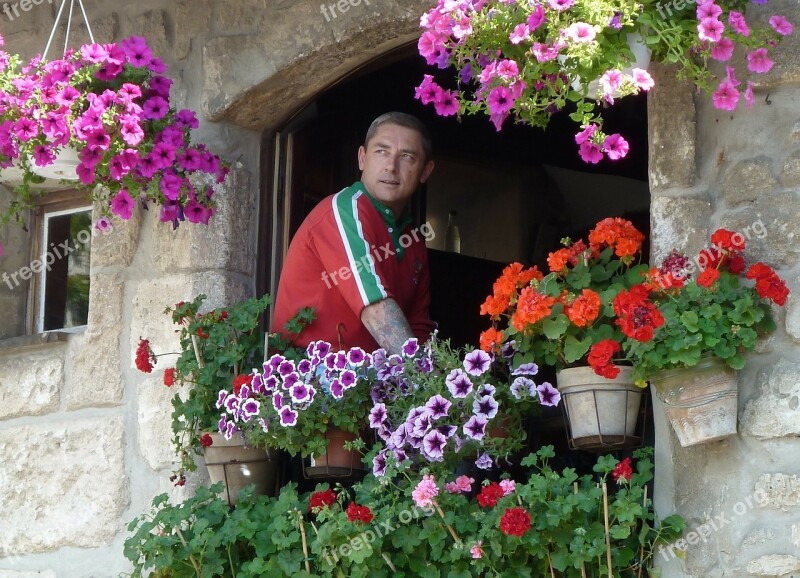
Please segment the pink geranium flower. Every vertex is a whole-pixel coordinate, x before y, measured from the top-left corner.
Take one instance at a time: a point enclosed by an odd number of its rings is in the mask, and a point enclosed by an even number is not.
[[[417,506],[423,508],[430,508],[433,504],[433,500],[438,494],[438,489],[434,477],[431,475],[424,475],[423,478],[412,492],[412,498]]]

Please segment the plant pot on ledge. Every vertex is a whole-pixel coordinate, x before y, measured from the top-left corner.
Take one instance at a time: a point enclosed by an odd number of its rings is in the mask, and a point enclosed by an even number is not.
[[[309,457],[303,464],[303,475],[309,479],[332,478],[347,478],[365,471],[365,467],[362,461],[363,455],[358,452],[345,449],[344,445],[357,439],[358,435],[336,428],[329,428],[325,435],[328,443],[325,453]]]
[[[659,398],[665,404],[665,412],[683,448],[724,439],[737,433],[738,389],[738,373],[732,369],[722,360],[716,357],[705,357],[695,366],[664,371],[654,374],[650,380]]]
[[[557,384],[562,397],[562,402],[569,429],[569,444],[572,449],[599,449],[606,450],[636,447],[642,444],[644,419],[639,421],[640,408],[644,390],[633,383],[631,367],[620,367],[618,378],[610,379],[597,375],[591,367],[566,368],[557,373]],[[637,423],[641,421],[641,427],[637,429]]]
[[[210,433],[213,442],[211,446],[204,448],[205,461],[212,484],[222,481],[225,485],[225,497],[230,505],[235,505],[240,490],[251,484],[255,484],[254,493],[258,495],[277,496],[278,482],[279,455],[278,451],[270,448],[265,449],[246,446],[242,436],[236,436],[229,440],[219,433]]]

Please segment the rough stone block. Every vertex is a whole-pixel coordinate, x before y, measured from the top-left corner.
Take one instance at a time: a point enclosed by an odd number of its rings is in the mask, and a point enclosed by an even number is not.
[[[764,157],[759,159],[749,159],[736,163],[724,176],[720,187],[722,196],[730,207],[754,201],[761,196],[773,192],[778,186],[778,182],[772,174],[772,162]]]
[[[649,177],[651,191],[656,192],[670,188],[689,187],[694,184],[696,172],[696,112],[693,100],[693,90],[691,84],[677,79],[673,68],[652,62],[649,69],[655,81],[655,85],[648,95]]]
[[[175,388],[184,388],[189,386],[174,385],[171,389],[163,384],[163,371],[159,371],[154,377],[146,379],[139,384],[138,409],[137,415],[139,448],[140,453],[151,468],[157,471],[170,466],[179,459],[174,454],[171,442],[172,437],[171,422],[172,405],[171,400],[176,391]]]
[[[777,509],[785,511],[791,511],[800,505],[800,476],[781,473],[765,474],[759,477],[755,484],[754,494],[761,498],[756,502],[760,508]]]
[[[790,140],[795,143],[800,143],[800,120],[793,125],[790,134]]]
[[[758,576],[767,576],[771,577],[784,576],[794,572],[800,571],[800,559],[794,556],[788,555],[767,555],[751,561],[747,565],[747,571],[751,574]]]
[[[767,74],[748,74],[747,80],[751,80],[755,88],[772,88],[782,85],[800,82],[800,59],[796,58],[800,50],[800,39],[796,33],[782,38],[780,45],[769,51],[770,58],[774,61],[774,66]],[[749,6],[747,12],[747,22],[752,27],[764,27],[769,29],[768,18],[774,14],[780,14],[788,18],[792,23],[796,23],[800,18],[800,10],[797,3],[790,0],[777,0],[766,6]],[[730,63],[738,70],[745,70],[744,51],[737,51],[736,59]]]
[[[121,527],[120,517],[127,505],[126,474],[124,464],[124,445],[125,427],[123,418],[106,416],[76,420],[49,422],[43,425],[27,426],[0,430],[0,477],[7,481],[0,485],[0,517],[3,521],[3,530],[0,534],[0,557],[17,554],[31,554],[66,547],[95,548],[112,540]]]
[[[0,357],[0,420],[14,417],[42,415],[56,411],[59,406],[62,389],[64,385],[64,362],[65,348],[59,344],[41,351]]]
[[[800,422],[797,418],[800,407],[800,365],[782,358],[778,363],[771,367],[768,373],[762,374],[759,383],[759,394],[747,403],[741,419],[741,427],[742,435],[747,435],[761,439],[771,439],[792,436],[800,436]]]
[[[188,56],[191,49],[192,38],[201,38],[209,33],[212,10],[209,2],[201,2],[197,0],[179,0],[175,5],[175,46],[174,55],[176,59],[183,60]]]
[[[781,182],[787,187],[800,188],[800,150],[791,155],[785,160],[781,174]]]
[[[787,333],[795,343],[800,343],[800,298],[793,293],[790,293],[785,309],[785,327]],[[798,286],[797,284],[800,280],[796,280],[794,287]]]
[[[800,523],[798,524],[793,524],[791,527],[791,542],[794,547],[800,548]]]
[[[142,210],[138,204],[128,222],[117,218],[112,219],[112,229],[106,234],[93,229],[91,263],[93,274],[98,268],[107,267],[126,267],[130,265],[137,250],[141,230]],[[93,212],[93,221],[97,220],[100,216],[96,206]]]
[[[751,262],[762,261],[778,269],[794,267],[800,259],[800,199],[796,193],[789,192],[759,197],[753,204],[741,210],[723,215],[719,225],[731,230],[743,231],[748,230],[752,232],[747,244],[747,257]]]
[[[153,10],[138,14],[131,18],[130,26],[125,26],[124,35],[128,36],[132,34],[141,34],[142,31],[146,31],[148,45],[151,49],[154,56],[164,58],[168,57],[172,52],[172,46],[169,39],[167,31],[167,25],[168,21],[166,12],[162,10]]]
[[[268,5],[281,4],[280,2],[261,0],[241,0],[235,3],[213,3],[211,10],[213,14],[212,23],[212,34],[216,36],[247,33],[255,33],[263,29],[266,23]],[[294,21],[300,23],[303,22],[289,13],[289,22]],[[283,20],[281,28],[285,27],[287,20]],[[288,28],[294,29],[297,27],[289,26]]]
[[[55,572],[51,570],[37,571],[17,571],[0,569],[0,578],[58,578]]]
[[[661,196],[654,196],[651,202],[651,262],[658,263],[673,249],[677,249],[689,255],[697,255],[708,243],[708,229],[711,216],[711,206],[707,200],[692,198],[677,198]]]

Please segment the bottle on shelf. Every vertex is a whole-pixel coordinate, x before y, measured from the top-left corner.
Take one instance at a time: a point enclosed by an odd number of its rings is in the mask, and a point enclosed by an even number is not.
[[[459,253],[461,252],[461,241],[459,228],[456,221],[456,211],[452,210],[448,214],[448,223],[445,240],[445,250],[447,251]]]

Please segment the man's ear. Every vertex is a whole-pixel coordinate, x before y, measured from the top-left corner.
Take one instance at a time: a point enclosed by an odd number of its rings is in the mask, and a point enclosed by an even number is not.
[[[363,145],[359,147],[357,155],[358,160],[359,170],[363,171],[365,162],[366,152],[365,148]]]
[[[420,183],[425,183],[428,179],[434,168],[434,161],[430,159],[426,164],[420,179]]]

